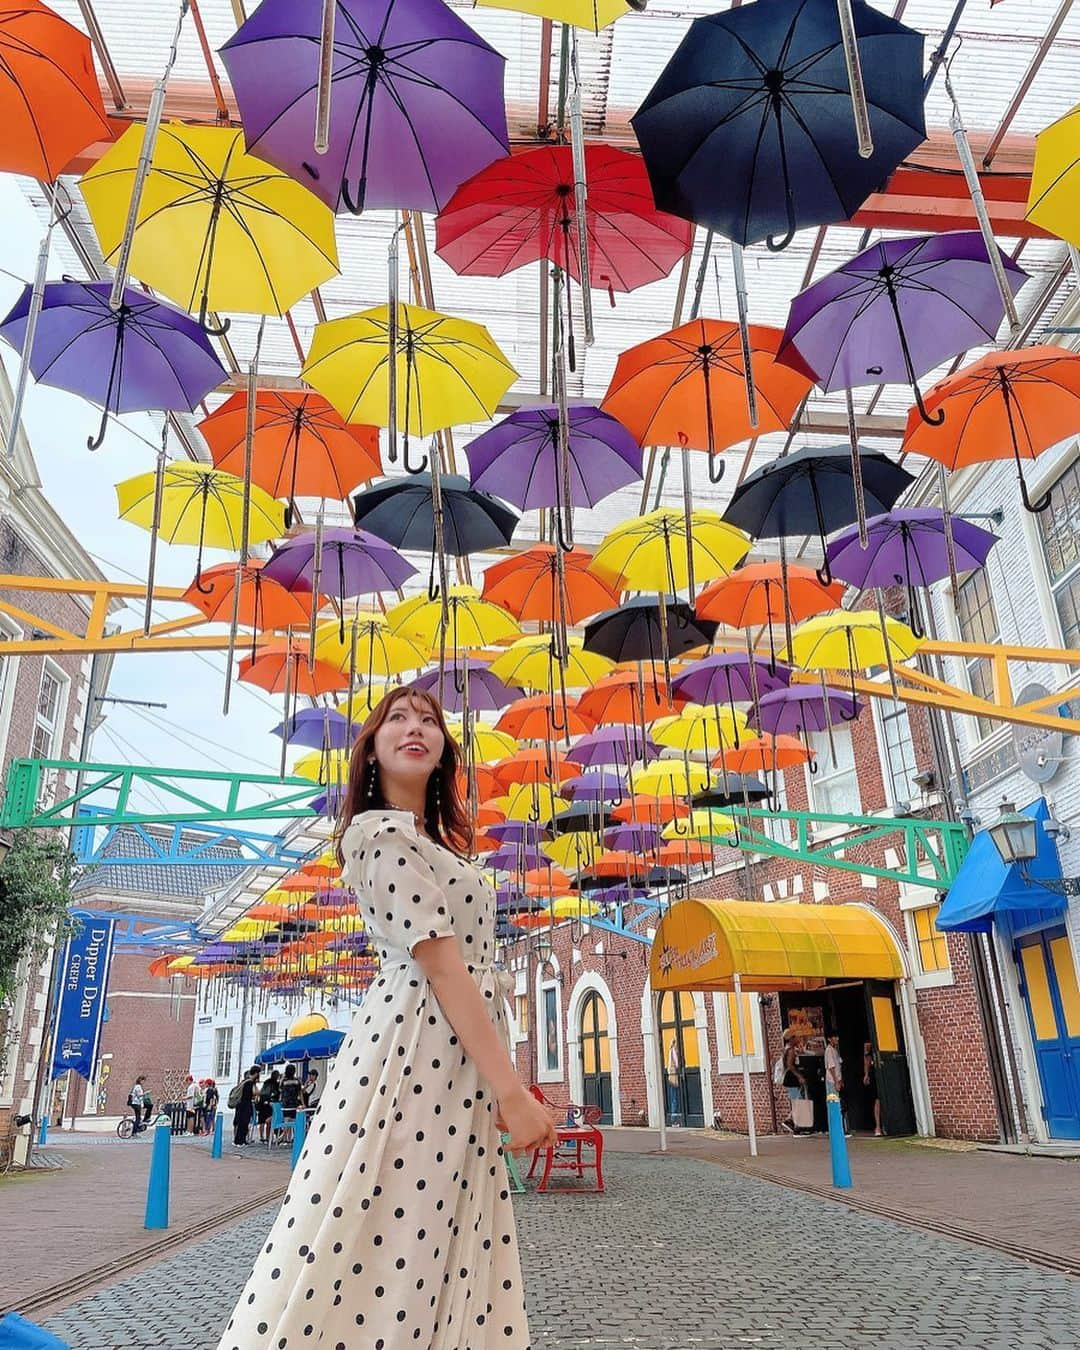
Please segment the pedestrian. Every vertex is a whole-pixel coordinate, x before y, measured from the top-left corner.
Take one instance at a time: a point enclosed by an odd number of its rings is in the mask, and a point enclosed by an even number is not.
[[[205,1080],[204,1091],[204,1129],[209,1135],[213,1131],[220,1095],[214,1079],[209,1077]]]
[[[491,886],[467,857],[470,831],[457,786],[460,752],[432,695],[408,687],[382,698],[354,744],[338,837],[344,883],[354,890],[382,965],[328,1075],[322,1108],[293,1173],[288,1193],[220,1342],[219,1350],[300,1349],[317,1325],[320,1344],[358,1350],[415,1346],[444,1350],[493,1345],[522,1350],[530,1344],[516,1231],[499,1133],[508,1133],[513,1151],[556,1145],[552,1115],[524,1087],[511,1060],[502,981],[494,964],[496,904]]]
[[[863,1061],[864,1119],[868,1117],[873,1120],[875,1137],[881,1137],[883,1133],[881,1125],[881,1106],[877,1083],[877,1077],[874,1059],[872,1042],[864,1041]]]
[[[195,1099],[198,1089],[194,1077],[189,1074],[185,1081],[184,1097],[185,1119],[185,1131],[196,1133]]]
[[[297,1076],[297,1070],[295,1064],[288,1064],[285,1069],[280,1088],[280,1098],[284,1122],[291,1124],[295,1122],[297,1111],[301,1104],[301,1084]]]
[[[799,1057],[804,1043],[791,1026],[783,1031],[784,1049],[782,1059],[782,1083],[789,1101],[789,1117],[781,1123],[781,1128],[790,1133],[794,1134],[796,1127],[794,1120],[794,1102],[805,1098],[807,1094],[807,1080],[799,1066]]]
[[[839,1035],[835,1033],[828,1036],[824,1056],[826,1097],[833,1092],[840,1099],[842,1124],[845,1135],[850,1135],[843,1092],[842,1058],[839,1051]]]
[[[677,1036],[673,1035],[668,1052],[666,1078],[668,1105],[668,1118],[672,1126],[680,1126],[682,1122],[679,1110],[679,1048]]]
[[[257,1107],[257,1116],[260,1142],[269,1144],[274,1103],[280,1100],[280,1086],[281,1076],[279,1070],[274,1069],[260,1088]]]
[[[320,1092],[319,1076],[317,1071],[313,1068],[308,1071],[306,1080],[302,1090],[302,1096],[304,1108],[313,1113],[318,1103]]]
[[[146,1092],[144,1087],[145,1075],[138,1075],[128,1095],[127,1104],[132,1110],[134,1115],[133,1133],[139,1133],[144,1127],[143,1111],[146,1100]]]
[[[234,1144],[238,1147],[245,1146],[248,1142],[248,1133],[252,1119],[255,1113],[256,1096],[262,1066],[254,1065],[247,1072],[242,1081],[240,1097],[234,1116]]]

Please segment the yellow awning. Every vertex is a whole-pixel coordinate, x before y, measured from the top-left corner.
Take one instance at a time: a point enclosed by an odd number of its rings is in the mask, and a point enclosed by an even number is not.
[[[731,991],[738,973],[743,990],[762,992],[819,988],[829,978],[894,980],[904,975],[902,957],[892,934],[882,919],[862,906],[693,899],[676,903],[663,918],[653,940],[649,975],[654,990]]]

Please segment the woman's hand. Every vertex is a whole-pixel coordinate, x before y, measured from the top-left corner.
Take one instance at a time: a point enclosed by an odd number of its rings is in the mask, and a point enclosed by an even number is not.
[[[505,1148],[513,1152],[530,1151],[555,1145],[557,1141],[554,1119],[551,1111],[522,1087],[497,1103],[497,1123],[501,1131],[509,1134],[510,1138]]]

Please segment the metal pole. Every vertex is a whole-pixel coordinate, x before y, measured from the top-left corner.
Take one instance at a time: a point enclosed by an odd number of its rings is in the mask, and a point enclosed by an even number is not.
[[[658,1066],[659,1118],[659,1151],[664,1154],[667,1150],[666,1099],[666,1067],[664,1061],[662,1036],[660,1024],[660,1005],[663,993],[651,992],[653,1012],[654,1036],[656,1051],[655,1059]]]
[[[325,154],[328,148],[334,51],[334,37],[337,0],[323,0],[321,24],[319,73],[316,94],[316,112],[313,148],[317,154]]]
[[[758,1156],[758,1150],[753,1108],[743,1000],[740,975],[736,971],[733,975],[734,992],[736,1003],[736,1018],[740,1044],[740,1054],[750,1153],[752,1157]]]
[[[578,241],[579,265],[585,345],[590,347],[594,341],[594,330],[591,291],[591,281],[588,252],[587,201],[587,189],[583,121],[581,98],[581,84],[578,63],[578,50],[577,31],[576,27],[571,30],[571,56],[572,90],[570,102],[571,143],[574,179],[575,217]]]
[[[30,360],[38,321],[42,307],[52,233],[58,220],[56,207],[59,182],[53,184],[50,217],[40,246],[30,300],[17,380],[14,395],[4,453],[8,457],[13,456],[21,423],[22,410],[30,373]]]
[[[857,138],[858,154],[863,158],[870,158],[875,153],[868,108],[862,76],[857,34],[851,0],[837,0],[841,36],[850,91]]]

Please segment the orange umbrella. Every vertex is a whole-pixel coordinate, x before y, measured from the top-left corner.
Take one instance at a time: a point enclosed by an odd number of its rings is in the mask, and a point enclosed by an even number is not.
[[[944,412],[939,426],[923,419],[916,408],[908,418],[903,451],[931,456],[950,470],[992,460],[1015,458],[1024,505],[1030,512],[1044,511],[1050,504],[1050,493],[1034,504],[1029,497],[1023,471],[1023,459],[1033,460],[1043,451],[1080,431],[1080,355],[1055,346],[1041,346],[991,353],[935,385],[924,398],[928,413]]]
[[[715,767],[724,767],[727,771],[742,775],[780,770],[809,761],[814,753],[794,736],[763,734],[759,738],[725,750],[715,757],[712,762]]]
[[[524,929],[538,928],[548,926],[551,922],[551,916],[543,911],[528,911],[519,910],[509,912],[509,921],[517,927]]]
[[[711,463],[714,453],[748,438],[787,429],[797,406],[811,388],[810,378],[776,362],[775,357],[783,335],[779,329],[758,325],[749,325],[750,361],[758,413],[756,425],[751,426],[739,325],[732,322],[699,318],[622,353],[601,407],[626,425],[642,445],[676,445],[710,452],[710,479],[720,480]]]
[[[559,601],[557,551],[554,545],[543,543],[485,569],[482,597],[508,610],[521,621],[558,622],[564,617],[567,624],[574,625],[603,610],[618,605],[618,595],[605,581],[588,570],[593,556],[583,548],[575,547],[562,555],[565,599],[561,608]]]
[[[597,724],[624,722],[649,722],[659,717],[677,715],[680,709],[671,701],[666,682],[661,678],[651,675],[647,679],[637,670],[618,670],[600,678],[594,685],[579,696],[577,712]]]
[[[256,685],[269,692],[291,691],[294,697],[301,694],[311,697],[348,688],[348,675],[328,663],[316,660],[310,667],[308,661],[308,643],[299,641],[274,640],[260,645],[255,656],[243,658],[240,663],[238,679]]]
[[[237,624],[253,628],[253,644],[258,633],[293,627],[307,627],[310,622],[312,593],[291,592],[271,577],[263,576],[264,560],[250,559],[240,571],[240,592]],[[212,622],[232,623],[237,573],[237,563],[222,563],[202,571],[185,590],[183,599],[197,608]],[[325,602],[319,597],[319,608]]]
[[[279,922],[294,919],[296,911],[284,905],[269,903],[262,903],[254,906],[245,912],[243,917],[247,919],[260,920],[265,920],[269,922]]]
[[[112,138],[97,80],[89,38],[38,0],[0,0],[0,124],[5,129],[0,150],[0,170],[54,182],[76,154],[96,140]]]
[[[693,865],[707,865],[712,862],[713,855],[710,845],[700,841],[685,840],[669,842],[661,846],[658,853],[658,860],[661,866],[686,867]]]
[[[472,766],[476,787],[476,796],[479,801],[485,801],[498,795],[500,790],[498,782],[491,768],[487,765],[476,764]],[[457,779],[458,790],[460,798],[464,801],[468,798],[468,780],[464,772],[459,772]]]
[[[474,826],[481,829],[491,825],[505,822],[506,818],[504,809],[496,799],[487,799],[479,803],[473,822]]]
[[[790,642],[790,627],[806,618],[838,607],[843,599],[844,585],[838,581],[824,586],[814,568],[778,563],[760,563],[746,565],[706,586],[697,597],[694,608],[698,617],[739,628],[768,627],[771,669],[776,670],[775,623],[784,624]]]
[[[294,912],[294,917],[303,921],[317,921],[347,916],[354,916],[360,913],[359,905],[355,902],[329,905],[319,903],[317,895]]]
[[[563,756],[549,748],[520,750],[490,766],[502,792],[509,792],[511,788],[519,784],[546,784],[565,781],[579,772],[578,767]]]
[[[574,889],[570,877],[560,868],[552,866],[529,869],[525,872],[523,878],[523,889],[529,894],[564,894]]]
[[[658,797],[645,794],[637,794],[627,797],[620,803],[612,807],[611,814],[615,819],[628,823],[654,824],[658,827],[675,817],[689,815],[691,810],[691,804],[685,797],[667,796]]]
[[[324,397],[309,390],[258,390],[255,403],[251,480],[274,497],[294,502],[297,495],[344,500],[355,487],[382,473],[377,427],[347,424]],[[246,392],[236,392],[198,426],[209,445],[214,465],[243,477],[247,442],[248,402]]]
[[[164,977],[169,975],[168,967],[171,962],[176,959],[177,953],[173,952],[158,957],[149,963],[148,968],[148,973],[154,977]]]
[[[598,877],[628,877],[641,873],[647,861],[639,854],[624,850],[606,850],[597,856],[593,863],[584,871],[588,875]]]
[[[593,728],[594,722],[580,713],[577,698],[569,697],[560,701],[557,716],[552,697],[546,694],[518,698],[505,708],[495,724],[497,730],[504,731],[518,740],[540,740],[555,741],[566,735],[584,734]]]

